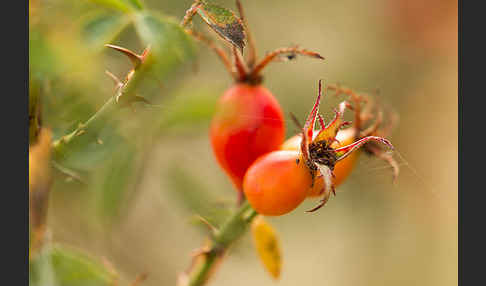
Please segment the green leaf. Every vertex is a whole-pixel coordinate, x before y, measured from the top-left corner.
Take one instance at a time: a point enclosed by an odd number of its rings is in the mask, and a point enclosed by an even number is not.
[[[38,79],[42,79],[51,77],[59,71],[60,67],[59,59],[45,35],[38,29],[34,28],[29,30],[29,68],[32,78]]]
[[[86,17],[81,25],[81,36],[85,43],[90,47],[97,50],[104,48],[104,44],[109,43],[114,40],[119,33],[125,29],[130,22],[130,18],[123,14],[115,13],[108,13],[104,12],[98,12]]]
[[[245,45],[245,38],[244,27],[242,22],[240,18],[236,16],[234,12],[228,9],[221,7],[220,6],[202,1],[200,6],[197,10],[197,12],[206,23],[211,28],[219,35],[225,40],[232,44],[242,52]]]
[[[145,47],[150,47],[149,51],[146,58],[143,63],[131,79],[130,84],[124,91],[125,94],[136,94],[140,92],[140,87],[156,78],[160,84],[169,75],[174,73],[174,70],[187,60],[191,59],[195,53],[195,46],[191,39],[174,20],[151,12],[144,12],[136,13],[134,22],[136,31]],[[151,100],[150,95],[144,94],[139,94],[149,100]]]
[[[30,261],[29,266],[30,273],[29,278],[29,286],[43,286],[47,285],[56,286],[111,286],[114,282],[114,275],[98,260],[81,251],[72,249],[62,246],[46,246],[42,252],[32,260]]]
[[[135,27],[142,41],[146,46],[150,45],[153,58],[153,63],[156,67],[158,77],[163,76],[173,70],[179,64],[193,56],[195,47],[191,39],[182,29],[177,22],[172,19],[163,16],[148,12],[141,12],[136,14]]]
[[[133,189],[133,184],[135,177],[135,173],[137,169],[135,163],[136,147],[127,142],[111,150],[110,149],[111,154],[109,159],[104,164],[103,168],[97,172],[94,184],[95,188],[94,188],[96,204],[102,218],[108,222],[112,222],[112,220],[118,218],[129,194],[129,191]]]
[[[134,10],[139,10],[143,9],[143,7],[142,3],[138,0],[90,0],[93,2],[97,4],[102,5],[109,8],[118,10],[124,12],[130,12]]]
[[[127,0],[127,2],[128,2],[134,7],[140,10],[144,8],[142,2],[143,1],[137,0]]]

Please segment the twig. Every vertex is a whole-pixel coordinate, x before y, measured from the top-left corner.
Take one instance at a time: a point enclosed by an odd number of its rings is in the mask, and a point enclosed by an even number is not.
[[[248,44],[249,51],[247,65],[248,63],[249,68],[253,68],[254,65],[257,59],[257,55],[256,46],[255,42],[249,28],[248,22],[246,17],[241,3],[240,0],[237,0],[236,3],[239,13],[241,19],[243,23],[245,28],[245,32]]]
[[[200,254],[193,263],[190,268],[179,280],[178,286],[200,286],[206,283],[214,272],[217,266],[224,256],[226,252],[231,246],[231,245],[246,233],[247,228],[253,219],[257,214],[251,207],[246,200],[241,206],[223,225],[211,238],[211,243],[208,249]]]
[[[135,75],[135,71],[139,69],[142,64],[146,61],[150,49],[148,46],[141,55],[137,55],[129,50],[119,47],[111,45],[104,45],[123,53],[133,62],[134,68],[128,73],[123,82],[117,79],[121,84],[117,84],[117,88],[115,90],[115,94],[108,99],[101,108],[84,123],[80,123],[76,129],[70,133],[52,142],[52,146],[53,158],[58,158],[64,154],[66,147],[73,142],[77,138],[88,131],[94,132],[95,130],[94,125],[102,118],[114,110],[118,103],[120,97],[123,96],[130,87],[130,84]],[[113,75],[109,73],[110,76],[113,80]]]

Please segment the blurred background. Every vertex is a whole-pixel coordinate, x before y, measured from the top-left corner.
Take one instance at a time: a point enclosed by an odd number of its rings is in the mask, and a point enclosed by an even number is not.
[[[296,45],[317,51],[326,58],[323,62],[301,57],[294,61],[272,64],[264,71],[265,85],[280,102],[287,120],[287,138],[297,132],[288,115],[292,111],[302,121],[315,101],[318,79],[327,83],[339,83],[359,91],[370,92],[379,88],[379,97],[399,114],[400,121],[390,138],[396,149],[395,156],[401,171],[397,183],[392,184],[390,167],[378,159],[362,156],[357,167],[324,208],[312,214],[304,212],[318,202],[310,199],[288,215],[267,219],[278,231],[283,252],[283,266],[280,281],[275,282],[265,272],[252,245],[251,235],[247,235],[234,246],[209,285],[454,285],[458,284],[457,157],[458,105],[457,0],[375,0],[309,1],[243,0],[243,4],[260,56],[276,48]],[[48,223],[50,239],[55,243],[65,244],[110,261],[120,276],[122,286],[139,274],[146,271],[149,276],[142,285],[175,285],[178,274],[189,266],[191,251],[203,244],[206,231],[194,218],[196,211],[207,212],[216,222],[236,200],[236,192],[212,155],[208,135],[209,123],[217,100],[233,82],[219,59],[205,46],[194,43],[185,58],[168,53],[161,71],[147,76],[138,93],[151,101],[153,106],[138,105],[120,110],[102,122],[97,138],[84,137],[59,164],[81,179],[74,179],[61,170],[56,171],[49,204]],[[125,56],[101,46],[110,42],[141,53],[144,45],[133,26],[117,31],[109,23],[126,21],[117,10],[106,6],[107,1],[30,0],[29,25],[30,93],[37,92],[42,100],[42,125],[52,128],[55,139],[73,130],[79,123],[88,119],[113,93],[114,87],[105,70],[123,78],[131,67]],[[170,16],[178,23],[192,3],[188,0],[161,1],[143,0],[144,5],[154,11]],[[323,99],[321,111],[329,120],[334,106],[344,98]],[[213,3],[235,10],[234,1],[217,0]],[[112,19],[99,26],[94,24],[100,15]],[[209,34],[197,18],[195,27]],[[116,37],[103,36],[108,28]]]

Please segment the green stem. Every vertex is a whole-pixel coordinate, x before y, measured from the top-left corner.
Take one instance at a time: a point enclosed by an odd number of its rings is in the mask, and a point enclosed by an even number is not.
[[[137,101],[139,97],[135,96],[135,90],[140,80],[144,75],[146,70],[150,64],[148,60],[152,61],[152,59],[149,55],[149,48],[146,48],[144,52],[141,56],[140,63],[136,65],[127,75],[123,83],[118,81],[118,87],[114,95],[108,99],[102,107],[85,122],[80,124],[75,130],[68,134],[63,136],[52,143],[53,158],[63,157],[67,146],[73,142],[77,138],[84,133],[89,131],[93,133],[97,132],[96,123],[98,122],[112,111],[118,106],[122,106],[128,103]],[[126,55],[131,53],[135,55],[133,52],[127,50],[124,54]]]
[[[106,114],[110,112],[115,105],[114,97],[111,97],[98,111],[85,122],[80,124],[75,130],[68,134],[63,136],[52,143],[53,153],[54,157],[63,153],[67,145],[73,142],[73,141],[89,129],[101,118]]]
[[[246,200],[237,211],[230,217],[228,219],[219,230],[215,232],[212,238],[212,243],[210,249],[203,254],[203,259],[199,259],[191,268],[187,274],[188,280],[183,284],[189,286],[200,286],[205,284],[208,280],[218,264],[221,260],[228,249],[231,245],[246,233],[248,226],[257,214],[251,207]]]

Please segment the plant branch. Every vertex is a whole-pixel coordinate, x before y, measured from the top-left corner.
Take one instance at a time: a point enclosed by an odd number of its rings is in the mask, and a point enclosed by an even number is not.
[[[95,126],[97,122],[101,121],[104,117],[112,112],[115,108],[127,103],[129,104],[135,101],[140,101],[139,97],[127,91],[133,89],[131,86],[132,82],[138,82],[137,80],[133,80],[137,74],[136,72],[143,63],[147,62],[147,56],[148,58],[150,47],[146,48],[142,54],[138,55],[126,49],[111,45],[105,45],[108,47],[116,50],[126,55],[132,61],[134,68],[129,71],[123,82],[115,78],[118,82],[116,85],[115,94],[108,99],[101,108],[86,121],[84,123],[80,123],[76,129],[70,133],[56,140],[52,144],[53,157],[56,158],[62,157],[68,146],[80,136],[89,131],[94,133],[96,130]],[[108,74],[113,78],[114,76],[108,72]],[[138,61],[134,61],[135,57]]]
[[[223,224],[221,228],[213,233],[209,247],[204,251],[200,252],[198,256],[194,257],[195,260],[188,271],[182,275],[177,286],[200,286],[206,283],[214,272],[217,266],[222,260],[225,254],[232,244],[245,234],[251,222],[257,214],[251,207],[246,200],[237,211]]]

